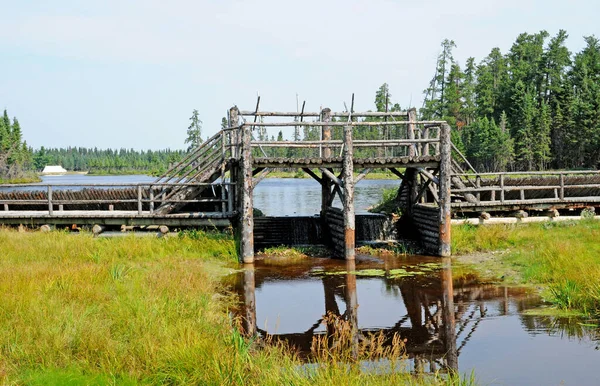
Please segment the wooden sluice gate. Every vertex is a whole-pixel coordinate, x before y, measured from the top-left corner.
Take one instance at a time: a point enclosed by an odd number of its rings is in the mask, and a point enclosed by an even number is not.
[[[397,232],[409,229],[427,253],[439,256],[450,256],[450,219],[452,213],[508,212],[518,210],[572,210],[577,208],[600,207],[600,171],[491,173],[477,173],[450,140],[450,128],[445,121],[418,121],[415,110],[387,112],[333,112],[327,107],[318,112],[276,112],[259,111],[258,104],[254,111],[241,111],[236,107],[229,109],[229,126],[219,131],[152,182],[141,184],[68,184],[8,185],[0,186],[0,224],[27,225],[122,225],[133,226],[164,225],[178,227],[233,227],[240,261],[254,262],[255,232],[253,189],[274,169],[294,169],[305,172],[322,186],[319,215],[319,242],[329,246],[336,257],[354,260],[357,233],[354,193],[356,185],[373,170],[387,169],[399,178],[395,204],[401,215]],[[276,141],[274,133],[267,130],[279,130]],[[293,130],[293,134],[283,134],[283,130]]]
[[[297,113],[254,111],[240,111],[235,107],[230,110],[229,118],[234,158],[231,168],[231,177],[237,183],[236,198],[237,217],[233,220],[240,259],[245,263],[254,262],[255,238],[252,190],[273,168],[299,169],[305,172],[320,184],[322,189],[320,218],[322,238],[331,246],[334,256],[350,260],[355,259],[356,235],[356,220],[354,199],[355,185],[374,169],[387,168],[399,177],[399,190],[404,200],[400,203],[406,221],[414,223],[423,236],[421,240],[427,251],[438,256],[450,256],[450,191],[451,155],[450,128],[444,121],[416,121],[416,110],[401,112],[332,112],[328,107],[317,113]],[[263,133],[269,128],[313,131],[314,138],[307,140],[283,140],[282,132],[276,142]],[[341,203],[340,207],[333,206],[336,199]]]

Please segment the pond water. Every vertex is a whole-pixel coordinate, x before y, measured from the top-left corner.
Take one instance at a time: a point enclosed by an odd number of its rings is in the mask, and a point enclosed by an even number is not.
[[[295,347],[303,359],[310,360],[312,338],[326,336],[332,327],[323,321],[323,315],[331,313],[354,325],[361,340],[368,332],[383,331],[388,340],[395,333],[405,340],[407,359],[404,364],[411,371],[426,372],[455,367],[462,373],[469,374],[473,370],[480,384],[525,385],[600,385],[600,374],[595,367],[600,359],[598,330],[579,319],[536,316],[526,312],[544,305],[538,294],[528,289],[503,286],[483,281],[464,267],[440,263],[441,259],[422,257],[376,257],[359,255],[355,263],[317,258],[286,265],[260,261],[236,274],[236,287],[242,304],[237,311],[244,321],[244,329],[263,335],[270,334],[275,341],[281,340]]]
[[[287,178],[265,178],[254,188],[254,207],[260,209],[266,216],[310,216],[316,214],[320,211],[321,199],[321,187],[315,180],[306,178],[299,179]],[[109,176],[81,175],[74,174],[59,176],[42,176],[42,182],[28,187],[6,187],[0,188],[3,191],[31,191],[41,189],[35,185],[53,184],[125,184],[148,183],[153,182],[156,178],[151,176],[139,175]],[[383,189],[400,186],[399,180],[362,180],[356,185],[355,194],[355,201],[356,213],[366,213],[368,208],[374,205],[381,199]],[[341,207],[341,204],[337,198],[334,202],[334,206]],[[54,190],[67,189],[73,189],[73,187],[65,186]]]

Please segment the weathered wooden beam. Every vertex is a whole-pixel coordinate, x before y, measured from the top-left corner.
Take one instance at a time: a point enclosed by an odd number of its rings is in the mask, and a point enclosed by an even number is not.
[[[342,181],[329,170],[325,168],[319,168],[319,169],[323,174],[323,178],[327,177],[337,185],[339,186],[343,185]]]
[[[346,260],[355,260],[355,221],[354,198],[353,163],[352,128],[351,126],[344,126],[344,141],[343,164],[343,189],[344,193],[343,197],[344,231],[344,256]]]
[[[441,256],[451,256],[451,170],[452,166],[451,159],[451,149],[450,126],[447,124],[443,124],[440,131],[440,149],[441,155],[439,177],[439,235],[440,233],[438,254]]]
[[[418,121],[416,119],[410,122],[406,121],[384,122],[367,122],[363,121],[341,122],[289,122],[273,122],[251,123],[244,123],[247,125],[254,127],[258,126],[269,127],[290,127],[299,126],[308,127],[331,126],[338,126],[343,127],[347,126],[354,127],[367,127],[390,126],[414,125],[421,124],[443,123],[446,121]],[[408,138],[414,139],[414,131],[413,136]],[[438,141],[430,141],[434,143]]]
[[[240,111],[240,115],[245,116],[281,117],[319,117],[321,113],[319,112],[304,112],[300,113],[296,112],[280,112],[258,111],[249,111],[246,110]],[[357,117],[407,117],[407,111],[379,112],[372,112],[367,112],[332,112],[330,113],[332,117],[347,117],[351,115]]]
[[[405,177],[405,175],[400,172],[395,168],[388,168],[391,172],[402,180],[404,181]]]
[[[355,184],[362,180],[365,176],[373,170],[370,168],[366,168],[360,173],[359,173],[355,179]]]
[[[415,108],[408,110],[408,137],[411,141],[415,139],[416,121],[416,110]],[[409,149],[409,157],[414,157],[416,154],[416,150],[415,146],[410,146]]]
[[[302,170],[314,179],[321,184],[322,184],[323,179],[316,174],[309,168],[302,168]]]
[[[439,184],[439,182],[438,178],[434,176],[434,175],[423,168],[417,168],[418,172],[425,176],[430,180],[437,184]]]
[[[252,176],[256,176],[259,173],[266,169],[265,167],[257,167],[259,168],[255,168],[252,173]]]
[[[259,173],[258,177],[257,177],[253,179],[252,190],[269,174],[273,171],[272,170],[271,168],[263,168],[263,170]]]
[[[327,125],[323,126],[322,125],[321,138],[322,141],[331,141],[331,127]],[[320,115],[321,122],[326,123],[331,123],[331,109],[325,107],[321,112],[321,117]],[[329,146],[324,146],[321,151],[321,156],[327,158],[331,158],[331,150]]]

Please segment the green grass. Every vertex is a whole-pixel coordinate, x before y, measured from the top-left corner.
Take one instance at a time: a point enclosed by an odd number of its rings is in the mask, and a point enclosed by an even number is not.
[[[237,322],[227,310],[235,305],[238,299],[226,291],[222,276],[238,268],[231,236],[196,231],[184,233],[177,238],[94,238],[88,234],[19,232],[0,229],[0,380],[0,384],[61,385],[78,384],[100,385],[109,384],[269,385],[390,384],[474,384],[474,379],[439,376],[424,378],[398,372],[382,375],[363,374],[356,364],[332,360],[310,371],[300,367],[300,362],[290,350],[280,346],[259,345],[256,340],[243,337],[236,331]]]
[[[578,311],[588,315],[600,316],[600,240],[600,222],[593,220],[583,220],[576,222],[546,223],[513,225],[475,226],[462,225],[453,227],[453,249],[455,254],[476,253],[503,249],[507,250],[499,262],[505,266],[517,271],[521,275],[520,282],[540,285],[544,288],[543,295],[560,309]]]

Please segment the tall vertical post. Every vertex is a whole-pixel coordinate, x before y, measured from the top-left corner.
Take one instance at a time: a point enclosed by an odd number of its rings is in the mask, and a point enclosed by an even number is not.
[[[241,141],[240,158],[238,164],[238,172],[237,176],[238,180],[238,203],[239,219],[237,240],[238,244],[238,252],[241,263],[254,263],[254,257],[253,220],[253,208],[252,185],[253,180],[252,171],[251,132],[251,126],[243,125],[240,131],[241,137]]]
[[[410,140],[414,140],[415,138],[416,124],[417,119],[416,118],[416,110],[417,109],[413,108],[408,111],[408,119],[409,123],[407,127],[408,135],[408,139]],[[414,157],[416,154],[416,145],[417,144],[413,143],[409,145],[409,157]]]
[[[438,252],[439,256],[451,256],[451,150],[450,127],[447,123],[441,125],[440,148],[440,156],[439,189],[439,246]]]
[[[47,188],[48,207],[49,215],[52,216],[53,214],[53,202],[52,204],[53,195],[52,186],[49,185]]]
[[[444,346],[446,353],[446,363],[448,368],[454,371],[458,371],[458,354],[456,344],[455,313],[454,312],[453,285],[451,265],[451,260],[448,258],[444,258],[442,264],[441,276],[442,292],[442,310]]]
[[[322,126],[321,141],[331,141],[331,126]],[[331,109],[325,107],[321,112],[321,121],[327,123],[331,122]],[[322,146],[322,152],[321,156],[324,158],[331,158],[331,149],[327,143]]]
[[[343,188],[344,194],[343,201],[344,231],[344,256],[346,260],[355,260],[355,221],[354,198],[353,163],[353,153],[352,126],[344,126],[344,140],[343,163]]]
[[[253,336],[257,333],[256,312],[255,285],[255,272],[253,264],[249,264],[244,267],[243,274],[243,282],[244,312],[243,325],[244,333],[249,336]]]
[[[239,140],[239,135],[240,130],[231,130],[229,138],[230,138],[231,153],[231,157],[237,159],[239,156],[238,150]],[[232,128],[238,126],[239,115],[239,111],[236,105],[235,107],[230,108],[229,113],[229,127]]]

